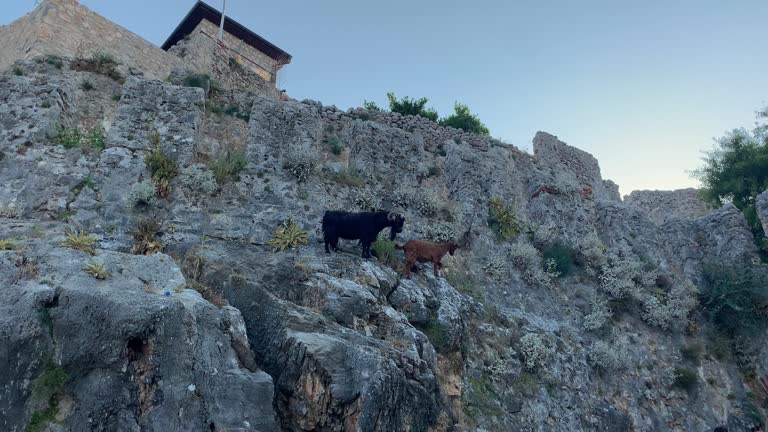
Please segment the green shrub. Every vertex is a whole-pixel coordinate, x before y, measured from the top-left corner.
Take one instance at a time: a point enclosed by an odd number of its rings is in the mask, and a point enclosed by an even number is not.
[[[353,166],[350,166],[345,169],[339,171],[333,175],[332,179],[336,182],[345,185],[353,187],[361,187],[365,185],[365,180],[357,169]]]
[[[680,352],[683,359],[690,362],[694,364],[698,364],[702,353],[704,348],[700,343],[694,342],[680,349]]]
[[[53,66],[57,69],[61,69],[63,66],[63,62],[62,58],[54,55],[48,55],[45,59],[46,63]]]
[[[695,370],[683,367],[676,367],[674,371],[674,378],[673,385],[678,388],[688,391],[692,390],[696,385],[698,381],[698,376]]]
[[[94,256],[96,254],[95,247],[97,239],[94,235],[89,234],[85,231],[80,231],[78,232],[67,232],[65,235],[65,240],[59,245],[62,247],[80,250]]]
[[[544,249],[542,255],[545,265],[553,265],[555,271],[562,277],[569,275],[572,271],[575,258],[575,253],[574,249],[564,244],[558,242],[551,245]]]
[[[467,378],[467,388],[462,393],[462,401],[469,415],[473,418],[501,416],[504,412],[500,405],[501,398],[497,393],[494,387],[493,382],[488,372],[484,372],[477,378]]]
[[[492,197],[488,203],[488,217],[487,221],[489,226],[496,234],[499,239],[505,241],[510,240],[518,235],[521,229],[515,215],[514,209],[510,206],[504,203],[502,199],[497,197]]]
[[[247,159],[244,151],[237,151],[235,152],[229,152],[224,156],[211,162],[209,166],[218,184],[221,185],[231,179],[236,181],[239,180],[239,175],[245,168],[247,164]]]
[[[477,116],[472,114],[467,106],[456,102],[454,106],[455,113],[439,121],[440,125],[445,126],[452,127],[481,135],[490,136],[489,130],[480,120]]]
[[[72,128],[60,127],[55,138],[56,143],[66,148],[80,148],[84,150],[91,150],[102,151],[106,146],[106,140],[104,128],[96,127],[89,129]]]
[[[395,94],[391,92],[387,94],[389,101],[391,111],[405,115],[420,116],[436,122],[439,114],[433,109],[429,108],[430,109],[424,108],[428,101],[428,99],[424,97],[417,99],[412,99],[408,97],[404,97],[400,100],[396,99]]]
[[[397,256],[397,250],[395,246],[395,242],[382,238],[378,238],[372,245],[372,254],[382,263],[393,268],[397,268],[399,260]]]
[[[454,347],[451,346],[448,335],[447,336],[446,331],[441,323],[435,319],[430,319],[426,324],[416,324],[415,327],[427,336],[430,342],[434,347],[437,352],[443,354],[455,351]]]
[[[337,156],[341,154],[344,148],[343,144],[340,141],[338,137],[334,136],[331,136],[327,138],[326,142],[330,148],[332,153]]]
[[[160,142],[160,136],[158,131],[152,131],[149,136],[150,145],[145,154],[145,164],[151,175],[151,177],[156,186],[168,183],[177,176],[178,172],[176,161],[161,151]]]
[[[84,80],[81,84],[81,89],[85,91],[90,91],[94,89],[95,88],[93,84],[88,80]]]
[[[371,111],[379,112],[383,111],[375,102],[364,100],[363,105],[363,106],[366,110]]]
[[[739,268],[732,266],[715,263],[706,263],[703,268],[703,281],[699,297],[705,316],[715,327],[718,331],[730,337],[754,335],[766,327],[766,318],[764,312],[768,306],[768,292],[765,288],[768,284],[765,268],[746,266]]]
[[[16,250],[18,247],[14,241],[6,239],[0,239],[0,251],[7,251]]]
[[[201,88],[207,92],[211,89],[211,77],[207,74],[196,74],[192,73],[187,75],[183,78],[182,83],[184,86]]]
[[[18,76],[22,76],[24,75],[24,71],[20,68],[18,67],[14,67],[13,71],[14,75]]]
[[[107,269],[106,264],[102,263],[90,263],[82,267],[84,271],[96,279],[101,280],[105,280],[109,278],[111,274]]]
[[[295,223],[291,219],[287,219],[275,232],[272,239],[269,243],[274,253],[275,251],[283,252],[288,249],[307,244],[308,242],[308,237],[307,232],[303,230]]]
[[[470,273],[456,269],[451,269],[451,271],[444,274],[447,282],[458,291],[477,300],[482,300],[482,291],[473,277]]]

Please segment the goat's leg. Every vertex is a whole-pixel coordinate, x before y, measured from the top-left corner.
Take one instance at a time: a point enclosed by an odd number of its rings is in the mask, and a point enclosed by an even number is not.
[[[439,270],[441,265],[439,261],[433,261],[433,266],[434,276],[437,278],[439,278]]]
[[[403,271],[406,278],[410,279],[412,269],[415,264],[415,261],[410,258],[406,257],[406,262],[404,267],[404,271]]]
[[[371,244],[371,243],[367,241],[363,241],[362,244],[362,257],[365,258],[371,258],[370,248]]]

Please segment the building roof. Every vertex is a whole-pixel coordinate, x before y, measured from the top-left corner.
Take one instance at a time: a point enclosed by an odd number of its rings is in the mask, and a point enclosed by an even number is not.
[[[202,1],[197,1],[190,11],[161,47],[164,50],[168,50],[186,36],[193,32],[202,20],[205,19],[219,26],[221,21],[222,13]],[[228,33],[250,45],[275,60],[280,64],[286,64],[290,63],[292,56],[231,18],[225,17],[224,30]]]

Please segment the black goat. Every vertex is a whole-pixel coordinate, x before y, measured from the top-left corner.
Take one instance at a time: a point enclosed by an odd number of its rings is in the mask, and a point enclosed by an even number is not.
[[[371,258],[370,246],[376,239],[380,231],[388,227],[390,228],[390,240],[395,240],[397,233],[402,232],[405,218],[399,213],[383,211],[354,213],[342,211],[326,211],[322,220],[322,229],[324,234],[325,248],[326,253],[330,253],[329,244],[336,252],[339,238],[350,240],[360,240],[363,258]]]

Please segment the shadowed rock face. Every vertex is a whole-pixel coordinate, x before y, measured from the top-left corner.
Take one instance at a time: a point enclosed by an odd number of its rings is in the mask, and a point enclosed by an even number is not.
[[[715,210],[682,211],[664,194],[640,192],[621,202],[616,185],[602,178],[595,158],[543,132],[536,135],[534,156],[499,142],[389,113],[345,112],[310,101],[280,101],[239,93],[205,95],[201,90],[130,77],[119,90],[96,75],[33,61],[19,63],[25,74],[4,73],[0,78],[0,237],[13,243],[0,252],[0,365],[10,365],[0,377],[0,430],[20,431],[40,417],[53,430],[441,431],[490,430],[614,431],[709,430],[725,425],[732,431],[750,430],[750,383],[730,359],[719,360],[707,350],[693,361],[680,353],[695,344],[709,347],[706,324],[697,309],[677,311],[694,299],[705,262],[760,264],[744,216],[731,205]],[[325,209],[361,210],[369,208],[397,209],[407,220],[399,239],[456,239],[462,244],[455,256],[447,256],[439,279],[423,269],[408,279],[378,260],[361,260],[357,242],[340,242],[341,254],[324,254],[319,222]],[[167,197],[153,196],[144,151],[157,130],[162,150],[178,167]],[[106,149],[63,148],[52,132],[60,124],[72,127],[105,126]],[[308,245],[275,253],[269,242],[288,217],[307,233]],[[137,227],[149,219],[160,224],[150,237],[164,253],[134,257]],[[60,246],[67,229],[85,230],[95,236],[95,256]],[[514,220],[513,239],[502,240],[489,210],[491,198]],[[557,277],[544,257],[557,256],[556,244],[576,255],[568,274]],[[694,370],[698,382],[690,393],[673,385],[676,367]],[[768,363],[768,355],[758,348],[746,354],[758,375]],[[103,262],[112,277],[98,281],[82,268]],[[600,301],[609,306],[598,329],[587,330]],[[41,377],[60,377],[46,393],[40,390]],[[759,215],[766,221],[765,193],[758,201]],[[228,171],[232,156],[241,157],[239,170]],[[140,204],[133,198],[148,186],[151,192]],[[86,78],[97,86],[89,92],[80,87]]]

